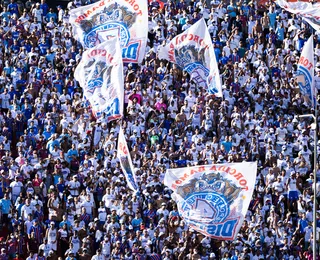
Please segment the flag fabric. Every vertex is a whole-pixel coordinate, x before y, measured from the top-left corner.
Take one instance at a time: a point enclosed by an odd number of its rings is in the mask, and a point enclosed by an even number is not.
[[[118,152],[117,157],[119,158],[122,170],[126,178],[129,188],[134,191],[137,192],[139,191],[138,186],[136,182],[136,178],[130,154],[128,148],[127,144],[122,127],[120,127],[120,129],[118,139]]]
[[[284,0],[277,0],[277,4],[282,8],[289,12],[299,15],[317,31],[320,30],[320,3],[315,3],[313,4],[309,2],[297,1],[290,1],[288,2]]]
[[[315,105],[316,93],[314,81],[314,50],[313,35],[310,36],[310,37],[303,47],[300,58],[298,63],[297,76],[295,77],[298,83],[301,92],[305,99],[306,102],[310,104]]]
[[[122,0],[102,0],[95,3],[70,10],[70,17],[69,21],[73,28],[73,33],[75,38],[80,41],[84,48],[91,48],[115,36],[119,38],[122,49],[123,62],[141,63],[144,57],[148,33],[148,5],[147,0],[134,0],[130,1]]]
[[[119,42],[117,38],[113,38],[85,51],[82,56],[82,58],[74,73],[75,78],[83,89],[84,98],[89,101],[93,112],[96,118],[101,118],[104,113],[108,121],[114,120],[120,118],[123,114],[124,85],[123,72],[123,65],[120,46]]]
[[[198,86],[206,88],[209,93],[217,96],[222,97],[222,93],[221,82],[217,64],[215,55],[209,31],[208,32],[207,26],[203,18],[197,22],[182,33],[173,38],[166,46],[159,46],[158,55],[160,59],[165,59],[176,64],[181,68],[189,73],[193,81],[198,84]]]
[[[221,240],[234,240],[246,215],[252,196],[256,179],[257,167],[257,162],[243,162],[241,163],[236,163],[209,165],[172,169],[168,169],[165,176],[164,184],[173,190],[172,198],[177,202],[179,214],[190,227],[209,237]]]

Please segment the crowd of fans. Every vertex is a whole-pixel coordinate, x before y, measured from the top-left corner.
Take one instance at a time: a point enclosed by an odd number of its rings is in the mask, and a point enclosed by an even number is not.
[[[310,118],[300,118],[296,115],[314,113],[300,93],[295,77],[302,47],[313,31],[301,18],[282,10],[271,2],[260,8],[256,2],[239,1],[223,2],[215,1],[209,2],[193,0],[167,1],[163,7],[155,0],[149,1],[149,29],[147,50],[143,64],[125,64],[125,119],[108,122],[105,116],[96,121],[82,95],[82,90],[72,75],[83,51],[80,44],[74,40],[67,10],[89,3],[75,0],[64,7],[49,7],[45,1],[37,2],[30,0],[23,3],[1,1],[0,26],[0,202],[1,217],[0,238],[0,259],[164,259],[281,260],[312,259],[313,232],[312,225],[315,220],[320,231],[320,214],[317,210],[317,219],[313,219],[313,189],[320,191],[319,182],[314,183],[314,173],[320,178],[319,164],[314,172],[313,160],[315,122]],[[196,165],[244,161],[258,161],[257,183],[246,218],[235,241],[218,241],[207,237],[189,228],[179,216],[175,202],[171,198],[171,191],[162,184],[166,169]],[[213,42],[223,84],[223,99],[211,96],[193,82],[188,74],[174,65],[157,59],[157,49],[201,18],[205,18]],[[117,138],[120,124],[124,128],[140,191],[137,195],[129,189],[117,158]],[[315,85],[320,89],[320,35],[314,34],[315,46]]]

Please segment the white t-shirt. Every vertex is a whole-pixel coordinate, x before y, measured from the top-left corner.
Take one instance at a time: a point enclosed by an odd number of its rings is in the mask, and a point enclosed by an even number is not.
[[[10,101],[10,94],[6,93],[8,94],[3,93],[1,94],[0,95],[1,103],[1,107],[7,109],[9,108],[10,104],[9,99]]]
[[[21,215],[25,218],[23,219],[27,219],[29,214],[32,214],[33,210],[33,206],[32,205],[26,206],[28,205],[24,205],[23,207],[22,205],[21,211]]]
[[[10,188],[12,189],[12,194],[15,195],[19,195],[21,191],[21,189],[23,186],[23,185],[19,180],[18,182],[14,181],[10,184]]]
[[[70,194],[73,196],[78,196],[79,194],[79,190],[78,190],[80,186],[80,185],[79,181],[70,181],[69,184],[72,189],[75,188],[77,189],[74,190],[70,190]]]
[[[94,205],[92,201],[85,201],[81,203],[81,207],[84,207],[86,209],[86,213],[90,215],[92,214],[92,208]]]

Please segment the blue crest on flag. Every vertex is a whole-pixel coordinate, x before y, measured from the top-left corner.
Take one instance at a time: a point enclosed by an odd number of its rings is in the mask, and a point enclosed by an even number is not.
[[[219,75],[209,75],[207,79],[208,91],[209,94],[215,94],[219,93],[219,92],[216,82],[215,77],[219,77]]]
[[[182,186],[178,187],[177,194],[179,194],[183,199],[181,206],[182,215],[187,223],[196,229],[200,229],[212,237],[219,237],[232,238],[236,230],[239,219],[236,218],[232,219],[230,210],[230,206],[234,200],[238,197],[241,191],[241,188],[236,186],[231,180],[223,178],[219,172],[212,171],[214,172],[205,172],[198,178],[191,179],[190,181]]]
[[[208,68],[204,66],[205,62],[205,54],[204,56],[205,49],[203,48],[200,49],[193,45],[187,45],[183,46],[179,49],[175,49],[175,56],[177,65],[181,67],[183,70],[188,72],[191,76],[192,80],[194,80],[197,84],[202,85],[206,84],[206,79],[209,75],[209,71],[210,72]]]
[[[126,59],[132,60],[132,57],[138,57],[137,53],[141,46],[141,42],[135,42],[131,44],[130,41],[131,38],[129,30],[136,21],[137,15],[133,12],[129,11],[127,7],[114,3],[109,6],[104,8],[100,12],[95,14],[90,18],[85,19],[80,21],[80,26],[84,33],[83,41],[86,48],[91,48],[113,37],[119,37],[121,47],[129,51],[123,51],[123,58]]]
[[[89,77],[87,85],[87,87],[85,90],[92,94],[94,93],[94,92],[97,88],[101,88],[103,83],[104,79],[103,80],[104,75],[109,75],[111,70],[113,66],[111,65],[107,65],[106,62],[100,61],[99,61],[94,64],[95,60],[90,60],[84,67],[84,72],[87,78],[88,77]],[[110,81],[110,77],[105,77],[106,79],[104,80]],[[92,69],[93,66],[93,72],[90,76],[90,73]]]
[[[302,95],[306,97],[308,102],[312,103],[312,85],[311,87],[312,81],[312,77],[309,71],[304,67],[299,65],[298,68],[296,78],[298,84]]]

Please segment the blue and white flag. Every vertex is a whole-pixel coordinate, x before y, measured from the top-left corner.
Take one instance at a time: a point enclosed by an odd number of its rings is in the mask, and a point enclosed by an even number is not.
[[[200,20],[183,32],[175,37],[165,46],[159,46],[158,51],[159,59],[165,59],[177,65],[182,69],[190,74],[191,79],[199,86],[207,89],[208,93],[213,94],[219,97],[222,97],[222,92],[221,81],[210,34],[204,19],[200,19]]]
[[[298,65],[296,80],[298,83],[300,90],[300,91],[304,97],[306,102],[310,104],[314,107],[315,105],[316,92],[315,88],[314,79],[314,52],[313,35],[311,35],[307,42],[305,44],[302,50]]]
[[[123,65],[120,46],[119,42],[117,38],[113,38],[98,45],[84,52],[81,60],[74,73],[75,78],[83,89],[84,98],[89,101],[93,112],[96,118],[101,118],[105,114],[108,121],[114,120],[120,118],[123,114],[124,85],[123,72]]]
[[[118,139],[118,152],[117,157],[119,158],[122,169],[127,181],[127,183],[130,189],[136,192],[140,191],[139,190],[136,180],[134,169],[129,151],[122,127],[120,127],[120,129]]]
[[[171,169],[167,170],[164,181],[164,184],[174,191],[172,196],[177,203],[179,214],[190,227],[209,237],[221,240],[234,240],[239,230],[246,215],[252,196],[256,179],[257,167],[257,162],[244,162],[236,163],[198,166],[183,168]]]
[[[317,31],[319,31],[320,29],[320,3],[313,3],[305,1],[293,0],[288,1],[284,0],[277,0],[276,2],[280,7],[285,9],[286,11],[299,15]]]
[[[70,17],[69,21],[73,28],[73,34],[76,39],[81,42],[84,48],[91,48],[113,37],[118,37],[121,44],[123,61],[126,62],[137,63],[141,63],[144,58],[148,32],[148,17],[147,0],[132,0],[128,1],[124,0],[102,0],[95,3],[74,9],[70,10]]]

